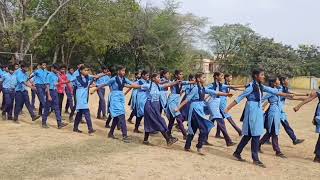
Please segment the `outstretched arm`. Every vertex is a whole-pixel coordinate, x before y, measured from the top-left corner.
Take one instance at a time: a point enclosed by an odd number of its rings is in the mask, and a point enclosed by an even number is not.
[[[304,99],[301,103],[294,107],[294,111],[296,112],[299,111],[300,108],[304,105],[310,102],[316,98],[318,97],[317,93],[318,92],[315,91],[311,92],[310,96]]]

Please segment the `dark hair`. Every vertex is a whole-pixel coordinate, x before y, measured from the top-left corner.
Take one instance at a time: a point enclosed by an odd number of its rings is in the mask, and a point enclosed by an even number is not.
[[[160,70],[160,78],[163,78],[165,74],[167,74],[169,71],[167,69],[164,69]]]
[[[60,68],[60,66],[59,65],[55,63],[56,64],[52,64],[51,67],[52,68],[56,70],[59,70]]]
[[[65,68],[63,69],[67,69],[67,66],[65,64],[61,64],[63,65],[60,65],[60,69]]]
[[[214,78],[221,75],[221,72],[214,72],[213,76]]]
[[[43,61],[40,63],[40,65],[47,64],[47,62]]]
[[[13,66],[20,65],[18,63],[14,63]]]
[[[116,69],[118,70],[116,71],[119,71],[125,69],[125,66],[119,65],[118,65]]]
[[[258,69],[254,69],[252,72],[252,76],[251,74],[253,80],[254,79],[255,79],[257,75],[258,75],[263,72],[265,71],[261,68],[256,68]]]
[[[150,73],[146,70],[144,70],[141,72],[141,76],[145,76],[146,75]]]
[[[73,67],[69,67],[68,70],[69,72],[72,68],[74,71],[74,68]]]
[[[268,78],[268,82],[269,86],[274,88],[274,84],[278,78],[277,76],[271,76]]]
[[[90,68],[88,66],[84,65],[82,65],[79,69],[79,71],[81,71],[87,68]]]
[[[139,72],[135,72],[135,74],[133,75],[137,76],[141,73]]]
[[[225,74],[224,77],[225,79],[231,76],[231,74]]]
[[[181,70],[175,70],[174,72],[174,76],[176,77],[183,71]]]
[[[190,81],[194,79],[194,75],[192,74],[191,73],[188,77],[189,82]]]
[[[37,69],[37,65],[33,65],[33,70],[36,70]]]
[[[154,81],[152,80],[158,76],[158,73],[152,73],[151,77],[151,81]]]
[[[2,68],[7,68],[9,66],[7,65],[2,65]]]
[[[278,77],[282,86],[285,86],[285,80],[289,78],[285,76],[280,76]]]
[[[101,71],[108,70],[108,67],[103,65],[102,67],[101,65]]]
[[[24,68],[30,66],[25,62],[24,62],[20,64],[20,68]]]
[[[199,72],[195,74],[196,81],[199,77],[200,78],[205,74],[203,72]]]

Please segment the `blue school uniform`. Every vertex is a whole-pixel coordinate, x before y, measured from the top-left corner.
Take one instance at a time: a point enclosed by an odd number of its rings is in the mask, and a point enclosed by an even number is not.
[[[136,109],[137,97],[138,89],[134,89],[132,90],[131,99],[131,105],[130,103],[131,110],[135,111]],[[140,80],[137,80],[133,83],[138,84],[138,81]]]
[[[266,128],[270,134],[272,131],[272,125],[274,124],[275,131],[273,132],[277,135],[279,135],[281,122],[281,105],[282,107],[281,99],[278,95],[272,94],[267,94],[262,98],[262,102],[263,102],[267,100],[268,101],[270,105],[266,115],[266,120],[267,122],[265,123],[267,127]],[[281,92],[281,89],[273,88],[279,92]]]
[[[315,124],[316,126],[315,131],[316,133],[320,133],[320,91],[318,91],[316,92],[318,97],[319,101],[317,105],[317,107],[315,113],[314,120],[315,118]]]
[[[31,105],[27,89],[26,88],[26,84],[29,77],[29,75],[25,72],[21,70],[15,74],[17,80],[17,84],[15,88],[15,99],[14,116],[14,120],[18,120],[18,116],[21,111],[23,107],[25,104],[32,118],[35,117],[35,114]]]
[[[102,113],[102,116],[106,116],[106,109],[107,109],[106,105],[105,92],[105,88],[103,87],[98,89],[97,93],[99,97],[99,105],[97,115],[97,117],[101,117],[101,115]],[[105,75],[101,77],[97,80],[96,81],[96,85],[99,86],[108,81],[110,78],[111,77]],[[98,75],[103,75],[103,73],[102,73]]]
[[[127,85],[131,85],[132,83],[131,81],[126,78],[122,78],[118,76],[115,76],[105,83],[103,84],[109,86],[111,90],[109,102],[110,102],[110,105],[109,110],[112,118],[122,115],[125,115],[125,97],[123,91],[124,86]]]
[[[210,96],[210,98],[208,102],[207,103],[210,114],[210,118],[211,120],[216,119],[223,119],[223,117],[220,111],[220,103],[221,101],[220,96],[214,95],[215,96]],[[216,92],[222,92],[222,88],[226,88],[226,85],[224,85],[218,82],[214,82],[211,84],[209,84],[207,88]]]
[[[210,129],[214,127],[213,123],[205,118],[207,114],[206,111],[207,106],[204,100],[204,96],[205,94],[209,94],[211,96],[215,96],[217,95],[216,91],[208,89],[209,88],[201,88],[197,86],[195,86],[187,97],[186,99],[190,102],[191,102],[189,111],[188,120],[188,125],[189,123],[188,130],[188,134],[194,134],[191,124],[192,118],[192,114],[195,113],[202,118],[197,120],[199,121],[200,120],[205,122],[200,122],[206,124],[208,132],[209,132]]]
[[[178,108],[181,101],[181,95],[182,89],[184,86],[188,86],[189,82],[190,81],[184,81],[180,83],[182,84],[178,84],[172,87],[171,88],[171,94],[169,96],[167,101],[166,114],[169,120],[171,116],[173,118],[174,118],[180,115],[182,113],[174,111]],[[162,92],[161,90],[160,94]]]
[[[153,82],[149,83],[146,83],[141,86],[141,89],[145,90],[147,93],[147,101],[144,107],[144,129],[147,133],[159,131],[162,132],[167,132],[168,129],[165,121],[161,115],[160,109],[161,103],[161,90],[164,90],[163,86],[157,84]]]
[[[12,119],[12,113],[14,100],[15,92],[15,87],[17,84],[17,80],[15,75],[13,74],[8,73],[4,73],[1,77],[3,78],[3,90],[4,100],[5,102],[3,108],[3,114],[6,113],[7,113],[8,117],[8,119]]]
[[[3,84],[2,84],[4,89],[12,89],[14,90],[17,84],[17,79],[15,74],[5,73],[4,72],[1,76],[3,79]]]
[[[160,97],[161,109],[165,109],[167,105],[168,95],[168,88],[164,88],[162,89],[161,89],[160,93]],[[161,84],[166,84],[171,82],[171,81],[165,78],[161,78]]]
[[[225,119],[231,118],[231,115],[229,113],[225,113],[225,108],[226,110],[228,102],[227,98],[229,97],[226,96],[221,96],[220,99],[220,107],[219,105],[220,111]],[[229,88],[231,87],[227,84],[223,84],[223,86],[221,88],[221,92],[228,93],[230,93],[230,90],[233,88]]]
[[[147,100],[147,91],[149,90],[142,88],[140,89],[138,89],[137,94],[136,100],[137,100],[136,106],[137,110],[136,114],[138,118],[140,118],[144,116],[144,107]],[[141,80],[138,80],[138,84],[142,86],[142,85],[146,84],[147,86],[149,83],[150,82],[143,79],[139,79]]]
[[[76,97],[77,101],[76,106],[76,110],[78,111],[81,109],[89,109],[89,102],[88,104],[89,98],[89,87],[92,83],[94,80],[94,78],[90,76],[85,77],[81,75],[80,75],[78,76],[77,76],[75,81],[76,91]]]
[[[58,126],[61,125],[62,121],[61,112],[60,113],[59,103],[59,99],[57,90],[57,86],[59,81],[59,78],[57,74],[53,72],[49,72],[46,78],[46,86],[47,84],[49,88],[49,92],[52,99],[51,101],[48,100],[48,96],[47,95],[46,103],[44,108],[44,112],[42,116],[42,124],[45,125],[47,121],[47,118],[49,114],[51,107],[55,112],[56,118]]]
[[[262,106],[262,100],[263,92],[265,92],[276,95],[279,94],[279,91],[275,89],[262,85],[261,84],[261,89],[259,85],[256,81],[252,81],[246,88],[244,92],[235,100],[239,104],[246,96],[247,100],[244,111],[243,122],[242,131],[243,135],[250,136],[259,136],[263,134],[264,132],[264,120]]]
[[[36,85],[42,85],[46,84],[46,78],[49,73],[49,71],[41,69],[37,69],[33,74],[34,74],[34,81]]]

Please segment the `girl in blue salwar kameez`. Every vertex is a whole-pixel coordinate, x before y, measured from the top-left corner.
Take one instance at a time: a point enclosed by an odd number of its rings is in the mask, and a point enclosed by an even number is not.
[[[131,97],[128,104],[131,108],[132,111],[127,121],[131,124],[135,124],[132,121],[133,117],[136,116],[136,109],[137,95],[138,89],[133,89],[132,92]],[[135,79],[134,83],[138,83],[138,81],[139,81],[141,77],[141,73],[140,72],[136,72],[135,75]],[[132,89],[128,89],[128,91],[124,94],[130,93],[128,92]]]
[[[178,141],[178,139],[171,136],[168,131],[168,128],[164,119],[161,115],[161,110],[160,108],[161,104],[160,100],[161,96],[161,90],[162,90],[168,87],[171,87],[180,83],[182,83],[180,81],[176,81],[171,83],[161,84],[160,83],[160,76],[157,74],[152,74],[151,78],[151,82],[143,84],[144,85],[135,84],[131,85],[135,88],[144,89],[147,93],[147,100],[144,107],[144,128],[145,134],[143,143],[147,145],[149,144],[149,141],[148,141],[150,133],[159,132],[161,132],[167,143],[167,145],[171,145]]]
[[[271,138],[272,138],[272,143],[273,149],[276,153],[276,156],[283,158],[287,157],[281,152],[278,141],[279,132],[280,132],[281,121],[281,117],[282,105],[280,96],[273,94],[267,94],[262,98],[262,102],[267,101],[270,105],[268,109],[265,114],[265,124],[267,132],[265,134],[261,139],[260,142],[260,153],[261,151],[261,145],[262,145]],[[280,82],[278,78],[269,78],[269,86],[280,92],[282,91],[277,87],[280,87]]]
[[[314,116],[313,120],[312,122],[314,126],[315,124],[315,132],[319,134],[317,142],[315,148],[314,153],[315,155],[314,162],[319,163],[320,163],[320,92],[319,90],[317,91],[313,91],[310,95],[309,97],[305,98],[305,100],[295,107],[294,110],[295,111],[297,112],[302,106],[308,103],[317,98],[318,98],[318,102]]]
[[[275,95],[287,96],[289,94],[282,93],[275,89],[262,85],[262,82],[264,82],[264,71],[260,69],[253,70],[252,75],[253,81],[248,85],[243,93],[233,102],[226,108],[225,112],[228,113],[230,109],[231,109],[236,105],[240,103],[244,98],[248,98],[245,106],[242,131],[243,136],[236,150],[233,155],[237,160],[242,161],[246,161],[240,156],[244,148],[251,139],[251,151],[252,155],[253,163],[261,167],[266,167],[259,159],[258,155],[259,145],[259,141],[260,137],[264,132],[264,120],[262,106],[262,102],[263,92],[266,92]]]
[[[197,149],[197,151],[201,154],[203,154],[201,149],[207,137],[210,130],[213,126],[213,123],[207,119],[206,118],[206,114],[205,110],[207,106],[205,102],[205,94],[209,94],[211,96],[226,96],[230,95],[225,93],[219,92],[217,92],[204,87],[205,81],[206,83],[206,78],[204,74],[202,73],[197,73],[195,77],[196,79],[196,83],[197,83],[190,93],[186,98],[180,105],[176,110],[176,112],[177,112],[189,102],[191,102],[190,107],[188,118],[188,132],[187,139],[185,145],[185,149],[186,151],[190,151],[191,145],[191,143],[198,128],[200,132],[198,140],[198,144],[196,145]]]

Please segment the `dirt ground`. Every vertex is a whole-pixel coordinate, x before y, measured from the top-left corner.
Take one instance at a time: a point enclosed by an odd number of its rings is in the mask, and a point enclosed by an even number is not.
[[[72,133],[72,124],[61,130],[56,129],[56,123],[53,113],[49,119],[50,129],[41,129],[39,120],[33,123],[25,108],[19,124],[0,120],[0,179],[80,179],[234,179],[238,180],[247,179],[308,179],[320,179],[320,165],[312,162],[314,156],[313,151],[318,135],[314,131],[314,127],[311,122],[317,100],[302,108],[300,112],[294,114],[292,107],[299,102],[287,101],[287,111],[289,115],[289,121],[298,137],[307,140],[302,144],[294,146],[283,129],[280,135],[280,145],[283,152],[289,159],[276,158],[270,145],[263,146],[264,154],[260,155],[261,160],[266,164],[267,168],[263,169],[252,165],[249,145],[244,151],[242,156],[248,161],[244,163],[233,160],[232,154],[236,147],[226,147],[224,140],[214,138],[215,128],[211,132],[209,140],[214,146],[204,148],[205,156],[201,156],[196,153],[195,140],[192,146],[194,152],[187,152],[183,151],[184,143],[181,133],[173,132],[181,140],[171,147],[167,147],[161,136],[157,135],[150,137],[151,146],[142,145],[143,135],[132,133],[134,125],[129,125],[129,135],[132,140],[131,144],[126,144],[119,140],[113,140],[107,139],[106,134],[108,130],[104,128],[105,121],[95,119],[98,105],[98,99],[96,93],[90,97],[92,119],[97,133],[93,136],[88,136],[86,125],[82,124],[80,128],[84,130],[83,134]],[[242,124],[238,121],[243,108],[244,102],[231,111],[239,126]],[[227,122],[228,130],[234,142],[239,142],[240,138]],[[116,131],[116,136],[121,137],[120,131]],[[128,107],[127,116],[131,113]],[[63,114],[63,118],[67,119],[67,115]]]

